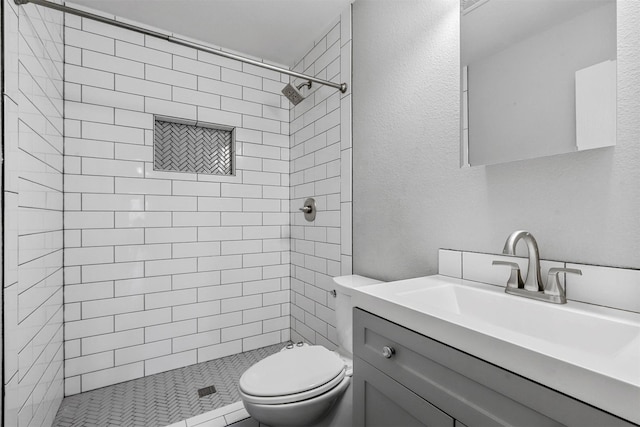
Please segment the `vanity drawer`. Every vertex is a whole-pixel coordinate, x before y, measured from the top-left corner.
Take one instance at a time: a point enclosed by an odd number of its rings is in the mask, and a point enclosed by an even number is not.
[[[362,359],[460,422],[472,427],[483,426],[525,425],[538,427],[567,425],[584,426],[629,426],[634,425],[525,378],[362,310],[354,308],[354,355]],[[387,358],[383,354],[384,347],[392,348],[395,352]],[[353,374],[358,375],[358,368],[356,364]]]

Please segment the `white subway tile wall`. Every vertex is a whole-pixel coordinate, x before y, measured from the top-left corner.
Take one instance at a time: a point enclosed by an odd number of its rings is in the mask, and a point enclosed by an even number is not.
[[[568,274],[563,274],[559,276],[561,283],[566,286],[566,293],[568,301],[573,301],[597,305],[616,309],[640,313],[640,270],[570,263],[556,261],[540,260],[541,274],[545,283],[550,268],[568,268],[581,270],[582,275]],[[499,260],[517,262],[520,266],[524,278],[527,273],[528,258],[452,250],[439,249],[439,274],[499,286],[504,287],[509,276],[509,269],[492,265],[492,260]],[[606,283],[615,283],[616,292],[611,292]]]
[[[61,13],[28,5],[19,7],[11,0],[3,0],[2,36],[4,45],[4,127],[3,141],[5,158],[4,205],[4,263],[3,270],[5,347],[3,351],[5,391],[4,396],[4,418],[0,423],[9,426],[50,426],[63,396],[63,173],[63,17]],[[68,317],[77,316],[77,306],[69,309]],[[96,110],[95,115],[104,118],[104,112]],[[73,257],[82,258],[83,254],[74,253]],[[104,254],[95,254],[100,259]]]
[[[236,62],[223,60],[153,38],[75,17],[66,18],[67,61],[65,68],[69,97],[66,102],[65,236],[67,251],[65,257],[66,360],[65,391],[69,395],[290,339],[289,102],[279,93],[289,78]],[[153,171],[153,114],[236,127],[237,175],[233,176]]]
[[[303,88],[306,99],[290,110],[291,182],[291,333],[294,340],[301,340],[334,348],[337,343],[336,336],[334,302],[330,292],[333,288],[332,277],[351,273],[352,240],[351,235],[351,172],[351,9],[347,8],[297,65],[293,70],[336,82],[346,82],[349,88],[345,94],[332,88],[314,84],[310,90]],[[308,197],[315,198],[318,211],[314,222],[307,222],[299,209]],[[299,85],[303,80],[292,79],[292,83]]]

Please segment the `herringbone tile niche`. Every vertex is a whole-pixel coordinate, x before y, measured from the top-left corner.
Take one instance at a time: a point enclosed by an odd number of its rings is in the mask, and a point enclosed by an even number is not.
[[[154,169],[162,171],[185,172],[221,175],[234,175],[234,128],[199,122],[191,122],[156,116],[154,130]]]

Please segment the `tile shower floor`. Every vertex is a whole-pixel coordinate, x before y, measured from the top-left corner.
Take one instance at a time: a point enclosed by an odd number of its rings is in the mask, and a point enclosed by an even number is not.
[[[165,426],[238,402],[240,398],[237,388],[237,383],[243,372],[256,362],[280,350],[284,344],[274,345],[189,366],[67,397],[63,400],[52,427],[84,426]],[[216,393],[199,398],[198,390],[212,385],[216,386]]]

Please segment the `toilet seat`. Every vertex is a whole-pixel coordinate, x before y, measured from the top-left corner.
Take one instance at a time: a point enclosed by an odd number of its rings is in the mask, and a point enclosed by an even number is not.
[[[344,361],[334,353],[321,346],[307,346],[283,351],[270,356],[250,367],[242,376],[239,383],[239,390],[244,401],[259,404],[280,404],[297,402],[319,396],[331,390],[341,383],[346,373],[346,367]]]
[[[293,403],[313,398],[323,394],[333,389],[343,381],[345,377],[345,369],[343,369],[340,374],[328,382],[316,388],[299,393],[268,397],[250,395],[244,392],[240,388],[240,393],[244,401],[251,403],[267,405]]]

